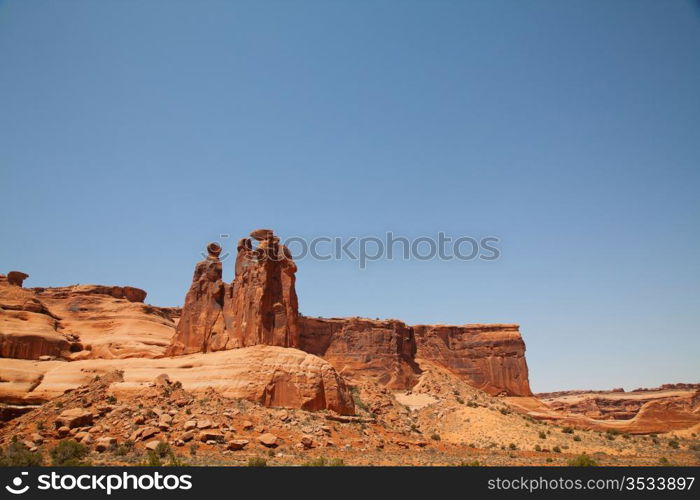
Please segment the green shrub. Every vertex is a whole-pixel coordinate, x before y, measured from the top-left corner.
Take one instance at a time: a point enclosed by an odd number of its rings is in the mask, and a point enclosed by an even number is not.
[[[351,387],[351,392],[354,403],[356,407],[366,412],[369,412],[369,408],[367,406],[362,400],[360,396],[359,389],[355,386]]]
[[[434,433],[430,435],[431,439],[436,441],[440,441],[441,439],[440,435],[436,433]]]
[[[88,453],[88,447],[73,440],[63,440],[49,452],[54,466],[77,466],[88,465],[82,460]]]
[[[567,426],[562,429],[562,432],[568,434],[572,434],[574,433],[574,429],[571,427]]]
[[[669,461],[666,457],[662,457],[659,459],[659,463],[662,465],[669,465]]]
[[[267,462],[264,458],[256,456],[257,457],[253,457],[249,458],[247,466],[250,467],[265,467],[267,466]]]
[[[542,447],[538,444],[536,445],[535,445],[534,449],[539,452],[542,451]]]
[[[678,440],[673,439],[668,442],[668,446],[674,449],[678,449],[679,448],[679,444]]]
[[[546,439],[546,433],[542,431],[540,431],[539,434],[539,438],[542,439]]]
[[[514,443],[510,443],[509,445],[509,449],[512,450],[516,450],[517,448],[517,447]]]
[[[107,397],[106,400],[108,404],[115,404],[117,401],[116,397],[112,395],[111,395]]]
[[[171,453],[170,447],[167,442],[160,441],[156,447],[154,451],[158,456],[162,458]]]
[[[41,466],[43,463],[43,458],[40,453],[29,451],[23,444],[13,440],[4,451],[0,449],[0,466],[7,467],[20,467]]]
[[[157,467],[161,467],[163,464],[159,455],[155,451],[149,450],[147,456],[145,463],[141,464],[144,466]]]
[[[134,441],[130,440],[126,440],[121,444],[116,447],[114,451],[114,455],[119,456],[124,456],[126,455],[133,450],[134,445]]]
[[[561,450],[559,446],[554,446],[552,449],[553,452],[557,453],[561,453]]]
[[[481,466],[479,461],[477,460],[469,462],[470,461],[461,461],[459,465],[461,467],[479,467]]]
[[[573,440],[579,442],[581,441],[581,437],[578,435],[574,435],[573,438]]]
[[[568,465],[574,467],[589,467],[598,465],[595,460],[585,453],[582,454],[568,461]]]

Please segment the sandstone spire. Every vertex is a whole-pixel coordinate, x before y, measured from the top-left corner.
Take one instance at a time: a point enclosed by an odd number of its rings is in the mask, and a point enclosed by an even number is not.
[[[187,295],[179,324],[166,355],[178,355],[196,352],[216,351],[262,344],[286,347],[299,347],[299,318],[295,282],[296,266],[289,251],[269,229],[258,229],[250,233],[251,238],[243,238],[238,242],[238,253],[235,263],[235,278],[232,284],[226,284],[221,280],[222,266],[218,256],[222,248],[214,243],[209,246],[209,258],[197,264],[192,285]],[[254,247],[251,237],[258,245]]]
[[[258,229],[250,233],[251,238],[259,243],[255,249],[250,238],[244,238],[239,241],[235,270],[236,274],[232,287],[228,289],[224,307],[224,315],[226,327],[229,337],[227,348],[261,344],[299,348],[299,322],[298,305],[295,287],[295,275],[297,268],[289,251],[269,229]]]
[[[211,343],[219,343],[219,339],[224,336],[224,325],[222,312],[224,297],[225,285],[222,279],[222,266],[219,256],[222,247],[216,243],[210,243],[207,248],[208,256],[196,265],[191,287],[187,293],[180,320],[171,344],[166,351],[166,356],[179,355],[214,350],[209,347]]]

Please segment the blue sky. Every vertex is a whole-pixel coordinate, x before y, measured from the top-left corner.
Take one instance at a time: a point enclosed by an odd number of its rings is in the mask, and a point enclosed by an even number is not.
[[[354,261],[300,261],[297,286],[301,311],[307,315],[392,317],[415,323],[517,322],[522,326],[533,389],[636,387],[700,379],[700,26],[700,8],[689,1],[319,1],[315,2],[155,1],[0,1],[0,235],[0,272],[16,269],[30,273],[26,286],[55,286],[76,283],[127,284],[146,289],[153,305],[181,305],[202,246],[224,232],[236,239],[259,227],[272,227],[282,236],[381,236],[387,231],[411,237],[438,233],[500,237],[501,258],[493,262],[381,260],[360,271]],[[227,261],[225,278],[232,279],[232,263]]]

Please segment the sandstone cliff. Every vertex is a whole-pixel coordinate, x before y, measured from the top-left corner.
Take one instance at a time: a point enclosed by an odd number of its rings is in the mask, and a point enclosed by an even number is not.
[[[316,318],[302,317],[300,322],[301,334],[301,349],[322,357],[333,365],[343,376],[351,378],[370,378],[379,383],[393,389],[407,389],[414,385],[420,370],[415,362],[416,346],[413,330],[404,323],[396,320],[373,320],[361,318]]]
[[[525,345],[520,334],[518,325],[510,324],[470,324],[461,326],[437,325],[418,325],[414,327],[417,346],[417,357],[434,362],[465,378],[471,385],[493,395],[528,396],[532,394],[529,386],[528,369],[525,357]]]

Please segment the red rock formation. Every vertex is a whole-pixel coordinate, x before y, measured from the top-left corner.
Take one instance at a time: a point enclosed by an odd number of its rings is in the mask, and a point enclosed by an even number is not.
[[[494,395],[530,396],[527,365],[524,357],[525,347],[516,325],[504,325],[500,324],[452,326],[440,325],[427,325],[409,326],[398,320],[374,320],[359,318],[338,318],[328,319],[303,317],[301,321],[301,349],[319,355],[331,363],[342,375],[352,377],[368,377],[397,390],[411,388],[420,372],[416,358],[433,362],[463,377],[472,385]]]
[[[343,377],[356,378],[366,377],[393,389],[408,389],[414,385],[421,371],[415,361],[416,347],[413,329],[399,320],[373,320],[361,318],[316,318],[302,317],[300,322],[301,330],[301,349],[324,358],[334,366]]]
[[[0,383],[0,400],[9,401],[44,402],[90,381],[97,375],[103,375],[119,370],[123,375],[123,381],[113,383],[111,387],[113,393],[119,398],[123,395],[136,395],[153,384],[153,380],[166,373],[170,379],[179,381],[185,390],[197,393],[203,393],[213,388],[226,397],[247,399],[268,406],[298,408],[314,411],[328,409],[344,415],[354,414],[354,404],[350,392],[343,379],[329,363],[315,356],[295,349],[259,345],[250,347],[205,354],[200,353],[171,358],[153,359],[97,359],[69,362],[54,362],[36,363],[36,371],[44,365],[45,369],[40,375],[35,373],[33,380],[28,372],[21,381],[34,380],[21,400],[17,392],[4,392],[4,387]]]
[[[251,237],[259,242],[258,248],[254,248],[250,239],[241,239],[238,244],[238,253],[235,265],[235,280],[228,290],[224,305],[224,315],[228,337],[226,344],[218,347],[225,348],[235,348],[260,344],[287,347],[299,347],[299,324],[298,303],[295,288],[295,275],[297,268],[289,251],[270,230],[261,229],[251,232]]]
[[[222,266],[219,256],[221,248],[218,244],[214,243],[208,245],[208,257],[196,265],[191,286],[186,296],[184,306],[172,342],[166,351],[166,355],[170,356],[215,350],[214,346],[225,336],[223,310],[225,285],[222,279]]]
[[[10,271],[7,276],[7,282],[11,285],[22,287],[25,279],[29,277],[29,275],[25,273],[18,271]]]
[[[443,366],[453,372],[463,376],[470,384],[492,395],[527,396],[532,395],[529,385],[528,370],[525,358],[525,345],[520,334],[518,325],[510,324],[472,324],[460,326],[434,325],[420,325],[414,326],[417,348],[417,357],[428,360]]]
[[[0,355],[4,358],[38,359],[42,356],[67,357],[74,351],[83,349],[76,338],[59,331],[59,321],[56,315],[52,314],[44,304],[31,289],[24,289],[16,285],[11,285],[8,280],[1,280],[0,285]]]
[[[68,359],[139,357],[158,357],[162,355],[172,336],[174,322],[160,309],[142,303],[147,293],[137,288],[90,285],[81,285],[53,288],[23,288],[11,284],[5,279],[0,279],[0,356],[8,358],[37,359],[45,356]]]
[[[257,345],[269,345],[285,347],[299,347],[298,305],[295,287],[295,277],[296,267],[289,252],[270,230],[260,229],[252,232],[251,236],[260,242],[258,247],[254,249],[250,239],[239,240],[235,271],[235,279],[231,285],[221,282],[221,264],[218,259],[219,247],[214,256],[210,248],[210,257],[197,265],[192,285],[186,299],[172,344],[167,351],[168,355],[215,351]]]

